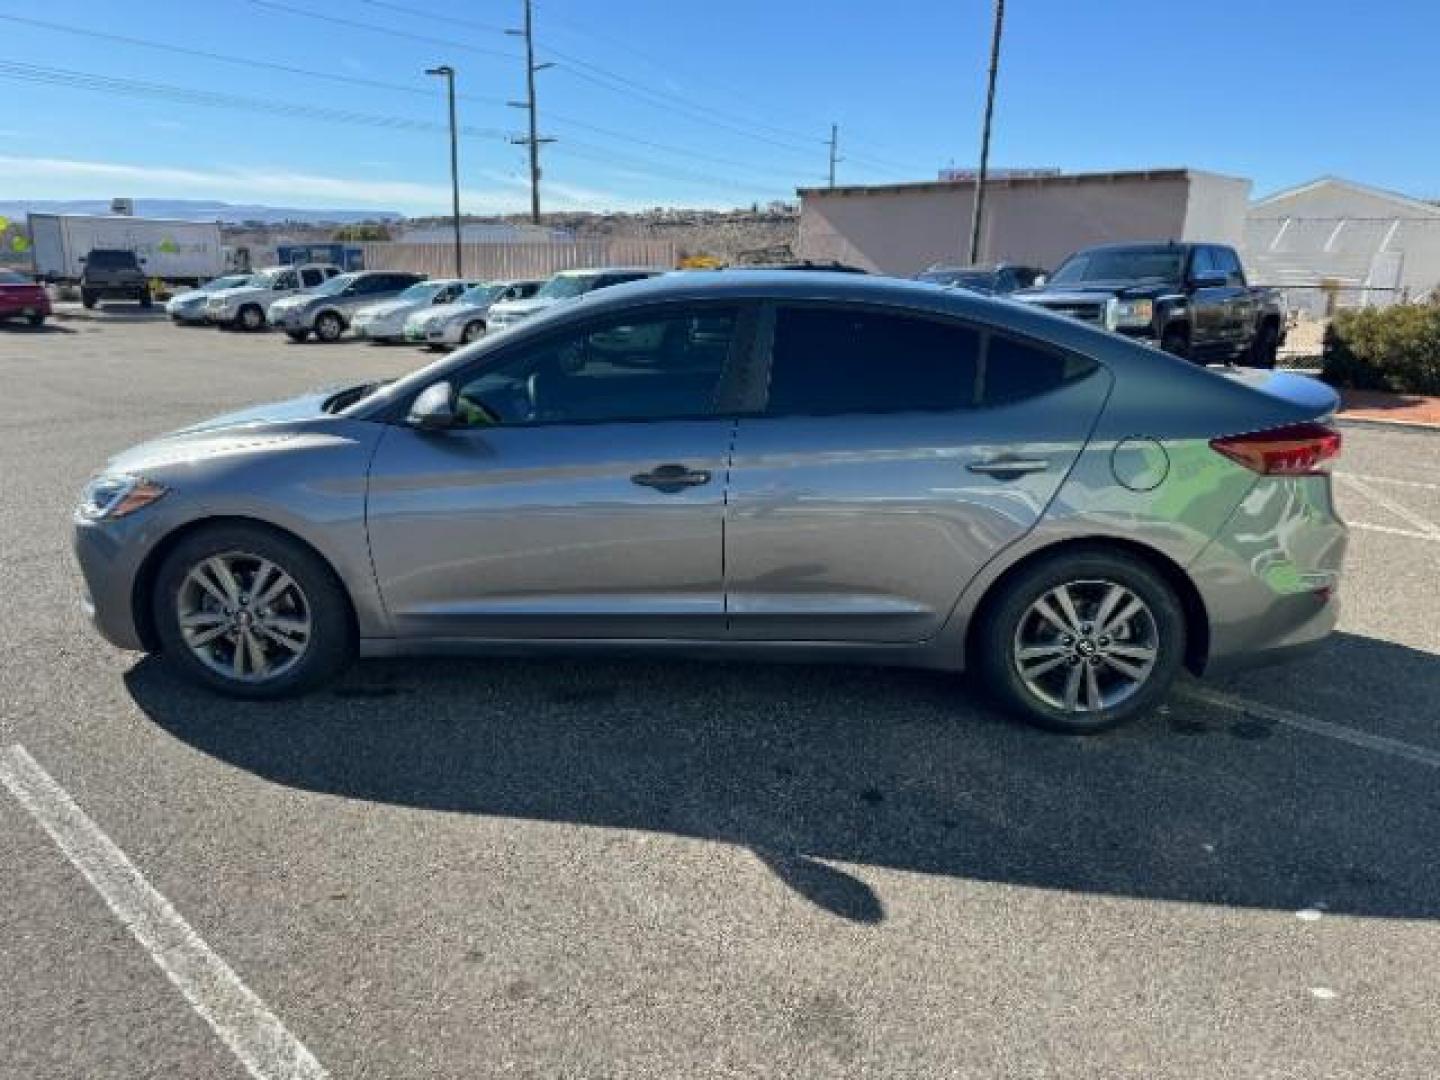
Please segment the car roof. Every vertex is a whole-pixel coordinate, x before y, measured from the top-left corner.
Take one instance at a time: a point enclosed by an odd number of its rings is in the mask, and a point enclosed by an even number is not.
[[[658,275],[667,272],[653,267],[629,266],[607,266],[599,267],[573,268],[557,272],[553,276],[562,277],[596,276],[617,273],[640,273],[650,275]]]

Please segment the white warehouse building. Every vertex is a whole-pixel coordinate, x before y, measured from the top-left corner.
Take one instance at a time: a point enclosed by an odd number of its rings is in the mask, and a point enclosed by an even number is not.
[[[1322,317],[1332,307],[1381,306],[1431,295],[1440,285],[1440,206],[1334,177],[1324,177],[1251,203],[1241,253],[1252,280],[1284,289],[1291,310]]]

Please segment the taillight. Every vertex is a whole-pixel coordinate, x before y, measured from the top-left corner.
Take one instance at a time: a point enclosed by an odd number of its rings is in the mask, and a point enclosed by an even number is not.
[[[1328,425],[1316,422],[1305,422],[1262,431],[1211,439],[1210,446],[1219,453],[1256,472],[1268,475],[1307,475],[1323,471],[1322,465],[1340,453],[1342,439],[1339,431]]]

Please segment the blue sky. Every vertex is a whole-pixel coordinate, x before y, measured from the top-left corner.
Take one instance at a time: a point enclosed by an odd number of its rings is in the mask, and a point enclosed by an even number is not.
[[[503,104],[524,92],[518,40],[500,32],[520,19],[520,0],[149,0],[140,5],[81,0],[58,4],[0,1],[0,199],[167,196],[304,206],[391,208],[416,213],[444,211],[449,198],[442,87],[423,68],[448,62],[457,68],[461,123],[474,130],[461,145],[463,206],[480,213],[521,209],[527,200],[523,151],[504,138],[522,127],[523,113]],[[829,123],[840,123],[842,184],[930,179],[946,164],[971,165],[976,157],[991,0],[605,0],[535,0],[538,58],[557,65],[539,75],[543,132],[560,140],[544,152],[546,208],[631,208],[656,205],[727,206],[784,197],[824,179]],[[1349,0],[1211,0],[1204,4],[1124,0],[1009,0],[991,163],[1082,170],[1184,165],[1253,178],[1257,195],[1329,172],[1420,197],[1440,197],[1440,108],[1434,82],[1440,3],[1359,4]],[[40,22],[344,77],[340,81],[76,34]]]

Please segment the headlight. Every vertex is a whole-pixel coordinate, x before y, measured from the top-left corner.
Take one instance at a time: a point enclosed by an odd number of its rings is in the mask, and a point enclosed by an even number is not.
[[[1112,299],[1107,306],[1106,319],[1108,328],[1141,328],[1150,326],[1153,322],[1154,310],[1154,301],[1149,299],[1131,300]]]
[[[85,487],[79,508],[80,515],[91,520],[109,520],[126,516],[151,504],[167,493],[167,488],[141,477],[126,475],[107,475],[94,478]]]

